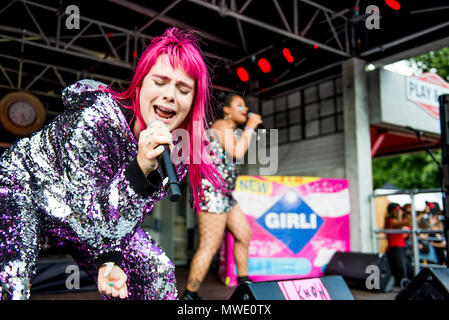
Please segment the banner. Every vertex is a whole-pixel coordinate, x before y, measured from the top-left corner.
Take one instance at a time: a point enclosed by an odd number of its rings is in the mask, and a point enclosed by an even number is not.
[[[240,176],[237,180],[235,190],[233,194],[246,217],[252,229],[252,237],[250,242],[248,268],[249,277],[254,281],[265,281],[298,278],[319,277],[323,275],[323,271],[335,251],[350,251],[349,217],[350,207],[348,181],[343,179],[328,179],[316,177],[262,176]],[[237,272],[233,252],[234,239],[230,233],[226,232],[219,254],[219,276],[226,285],[237,286]]]

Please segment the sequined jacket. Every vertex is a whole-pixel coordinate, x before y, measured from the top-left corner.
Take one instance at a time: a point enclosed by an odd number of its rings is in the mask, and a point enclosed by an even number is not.
[[[103,91],[98,87],[106,85],[92,80],[82,80],[63,89],[62,97],[66,110],[40,131],[27,138],[20,139],[4,152],[0,160],[0,188],[14,196],[14,192],[25,195],[21,208],[30,212],[37,212],[46,219],[44,228],[66,232],[85,244],[95,258],[111,252],[119,252],[124,240],[133,234],[139,222],[143,221],[145,214],[150,212],[155,203],[164,197],[166,193],[161,184],[159,172],[155,171],[146,178],[136,163],[137,142],[119,104],[112,98],[111,94]],[[185,176],[188,168],[182,163],[176,167],[179,180]]]

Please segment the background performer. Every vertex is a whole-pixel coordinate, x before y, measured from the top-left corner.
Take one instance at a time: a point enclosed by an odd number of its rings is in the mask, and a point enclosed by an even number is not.
[[[205,196],[201,199],[201,211],[198,215],[199,235],[199,245],[191,263],[186,288],[182,298],[186,300],[194,300],[201,299],[198,294],[202,282],[210,266],[212,260],[222,241],[225,229],[229,230],[235,239],[234,248],[234,255],[237,268],[239,284],[250,281],[248,277],[248,248],[251,237],[251,230],[246,218],[232,195],[239,170],[235,160],[243,158],[247,151],[256,128],[262,123],[261,116],[253,113],[247,120],[248,111],[243,98],[236,94],[231,94],[226,97],[223,108],[225,118],[217,120],[211,127],[211,156],[214,162],[218,167],[225,181],[226,191],[219,190],[206,179],[201,180]],[[246,123],[244,130],[236,130],[238,126]]]

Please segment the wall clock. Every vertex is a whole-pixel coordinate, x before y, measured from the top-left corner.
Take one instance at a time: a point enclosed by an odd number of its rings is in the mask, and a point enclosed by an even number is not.
[[[14,92],[8,94],[1,99],[0,104],[0,121],[3,127],[8,131],[18,136],[26,136],[40,129],[44,125],[46,114],[44,106],[38,98],[33,95],[26,92]]]

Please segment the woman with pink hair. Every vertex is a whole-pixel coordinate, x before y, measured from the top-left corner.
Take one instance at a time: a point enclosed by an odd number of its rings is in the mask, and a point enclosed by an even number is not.
[[[166,196],[156,158],[163,152],[163,143],[172,147],[181,143],[173,140],[172,132],[179,127],[186,130],[182,143],[188,150],[179,150],[194,157],[202,153],[207,143],[204,134],[209,103],[210,77],[194,33],[171,28],[159,37],[155,37],[140,58],[128,90],[117,92],[103,84],[92,80],[82,80],[64,89],[62,95],[66,110],[40,131],[13,144],[0,159],[0,299],[28,299],[31,279],[34,273],[41,240],[45,234],[70,248],[74,260],[97,282],[99,291],[105,298],[152,299],[177,299],[177,290],[173,264],[154,240],[138,226],[152,209],[155,203]],[[206,178],[219,189],[222,184],[222,178],[214,166],[200,158],[189,162],[189,157],[185,157],[176,163],[176,173],[180,181],[188,171],[195,207],[199,208],[201,177]]]

